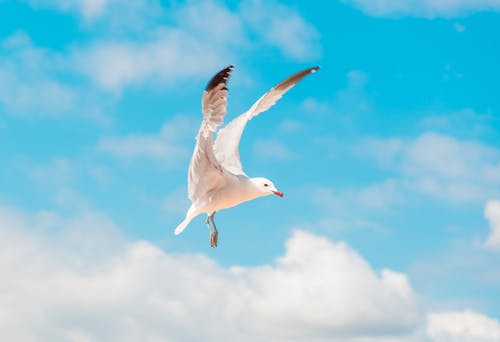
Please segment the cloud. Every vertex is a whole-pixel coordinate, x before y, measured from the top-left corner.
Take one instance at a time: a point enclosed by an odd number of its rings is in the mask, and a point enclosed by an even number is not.
[[[23,30],[14,33],[2,41],[0,47],[0,104],[8,114],[19,116],[40,117],[80,116],[103,121],[101,110],[107,107],[109,101],[99,98],[99,94],[91,89],[87,89],[85,82],[80,81],[74,82],[63,81],[61,75],[72,75],[67,59],[64,55],[42,47],[35,46],[28,35]]]
[[[124,2],[117,0],[29,0],[28,2],[31,7],[35,9],[51,9],[67,13],[73,13],[82,18],[87,25],[93,23],[106,20],[110,24],[114,26],[118,25],[123,26],[127,21],[130,26],[135,26],[138,22],[150,17],[161,8],[159,1],[155,0],[138,0],[131,2]],[[142,15],[143,19],[139,19]]]
[[[92,43],[88,46],[74,50],[73,57],[77,71],[97,85],[103,90],[119,94],[124,88],[144,86],[146,84],[164,84],[173,85],[176,81],[203,76],[207,77],[216,70],[228,60],[233,60],[233,53],[226,47],[225,42],[217,42],[206,36],[199,36],[180,30],[172,28],[162,28],[151,38],[141,42],[126,40],[121,41],[109,40]],[[225,28],[230,32],[235,31],[230,27]]]
[[[144,41],[107,39],[75,50],[74,57],[81,72],[105,90],[118,93],[124,88],[131,86],[139,86],[147,82],[172,84],[181,79],[204,76],[209,77],[216,70],[231,62],[237,63],[242,50],[252,51],[261,47],[259,42],[264,42],[267,46],[275,47],[286,56],[294,60],[309,60],[318,57],[321,48],[316,30],[295,11],[284,5],[274,2],[265,4],[258,1],[243,1],[239,10],[233,11],[215,1],[205,1],[195,3],[189,2],[173,9],[173,24],[152,26],[143,36]],[[258,39],[249,39],[256,35]]]
[[[297,120],[291,119],[286,119],[281,122],[277,128],[278,132],[289,134],[293,134],[305,129],[306,125],[302,122]]]
[[[427,334],[436,342],[491,342],[500,340],[500,322],[496,320],[481,314],[467,310],[465,311],[433,313],[429,314],[427,320]]]
[[[465,109],[456,110],[443,113],[437,113],[431,112],[426,115],[424,119],[419,122],[419,125],[426,130],[431,130],[449,134],[452,133],[458,136],[463,137],[476,138],[478,137],[483,138],[486,136],[495,136],[499,134],[496,123],[499,120],[489,111],[482,113],[478,112],[471,108],[463,108]]]
[[[71,11],[80,12],[84,17],[89,18],[94,17],[100,15],[104,11],[106,7],[111,1],[109,0],[72,0],[68,1],[46,0],[31,0],[30,5],[36,8],[39,7],[52,7],[62,11]]]
[[[335,106],[338,110],[350,112],[363,112],[369,110],[371,107],[365,89],[366,85],[368,84],[369,78],[368,74],[360,70],[351,70],[347,75],[347,87],[339,91],[336,95]]]
[[[467,203],[481,201],[497,194],[496,188],[500,185],[500,150],[474,141],[462,141],[447,135],[431,132],[427,132],[412,140],[405,140],[398,138],[381,139],[371,138],[364,141],[355,148],[357,152],[373,158],[384,168],[398,171],[401,175],[398,180],[405,188],[417,191],[425,195],[458,203]]]
[[[6,38],[1,44],[0,57],[0,103],[11,113],[21,115],[32,111],[35,116],[44,115],[56,115],[73,109],[76,95],[72,88],[56,81],[50,76],[54,71],[48,60],[58,61],[61,57],[44,49],[35,47],[26,33],[19,31]]]
[[[484,214],[490,225],[491,233],[485,243],[485,247],[491,249],[500,250],[500,200],[491,200],[486,203],[485,207]]]
[[[163,210],[168,214],[179,215],[184,215],[189,207],[190,205],[189,201],[187,197],[186,190],[184,187],[178,187],[170,193],[163,199],[162,206]]]
[[[281,50],[288,57],[301,61],[308,61],[320,57],[321,53],[321,47],[319,43],[320,34],[313,25],[309,23],[295,10],[287,6],[274,1],[246,0],[241,3],[240,8],[241,15],[248,24],[252,30],[259,34],[261,39],[271,46],[275,46]]]
[[[198,122],[195,123],[192,119],[181,117],[175,117],[164,124],[159,133],[148,134],[138,133],[130,134],[122,136],[114,136],[104,137],[99,140],[96,147],[98,151],[111,155],[123,161],[129,162],[138,159],[149,159],[170,167],[178,165],[180,160],[184,160],[190,153],[183,141],[189,137],[192,140],[195,136],[196,129]]]
[[[277,2],[243,1],[238,9],[232,10],[217,1],[188,2],[178,5],[174,4],[164,7],[160,2],[144,0],[134,5],[112,0],[82,0],[66,2],[58,1],[32,0],[31,6],[81,13],[86,20],[98,17],[106,18],[105,23],[122,17],[127,27],[141,19],[133,20],[128,17],[141,12],[142,21],[137,32],[116,34],[112,27],[104,31],[108,33],[99,35],[104,38],[83,44],[73,44],[68,54],[64,57],[75,73],[95,83],[103,90],[119,94],[125,88],[133,86],[141,86],[147,83],[160,84],[171,84],[182,79],[197,77],[209,77],[213,71],[224,66],[229,62],[236,63],[242,50],[250,51],[262,48],[261,42],[270,47],[275,47],[285,55],[293,60],[308,60],[319,56],[321,48],[317,31],[312,25],[303,19],[297,11]],[[135,37],[140,34],[140,40]]]
[[[409,16],[430,18],[443,17],[447,18],[452,17],[463,16],[471,14],[475,12],[488,11],[500,11],[500,0],[451,0],[447,1],[435,0],[423,0],[419,1],[405,0],[343,0],[343,2],[350,4],[359,9],[368,15],[378,17],[390,17]]]
[[[294,157],[294,152],[281,142],[278,140],[273,139],[269,140],[257,140],[254,144],[253,153],[257,159],[264,160],[286,160],[290,159]]]
[[[126,3],[114,0],[81,0],[65,1],[31,0],[30,5],[35,8],[49,8],[64,12],[77,13],[83,18],[84,25],[94,26],[99,38],[83,39],[79,36],[67,46],[57,50],[35,46],[26,33],[18,32],[4,40],[0,52],[0,102],[9,114],[37,116],[52,116],[78,113],[88,117],[104,120],[102,113],[117,101],[125,89],[132,87],[156,86],[179,86],[180,82],[192,79],[207,79],[215,71],[231,63],[238,63],[244,53],[250,54],[263,48],[276,48],[278,52],[292,60],[309,60],[319,56],[321,48],[316,30],[295,10],[277,2],[244,1],[237,9],[232,9],[217,1],[209,0],[166,5],[154,0],[148,0]]]
[[[458,22],[455,22],[453,25],[453,27],[456,31],[460,33],[464,32],[467,28],[466,26]]]
[[[9,340],[41,339],[46,340],[166,340],[197,340],[208,337],[214,340],[253,340],[258,339],[324,338],[344,340],[353,337],[371,337],[398,336],[411,332],[420,321],[420,314],[413,289],[404,274],[387,269],[376,271],[355,251],[344,242],[336,242],[299,230],[295,231],[286,244],[286,252],[271,265],[222,267],[206,256],[165,252],[145,241],[126,242],[119,234],[111,221],[100,214],[88,212],[72,217],[63,217],[53,212],[27,213],[0,206],[0,270],[3,282],[0,292],[0,336]],[[191,328],[196,321],[196,329]]]

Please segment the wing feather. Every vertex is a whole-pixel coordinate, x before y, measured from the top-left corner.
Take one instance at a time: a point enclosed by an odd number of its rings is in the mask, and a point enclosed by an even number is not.
[[[224,172],[223,168],[216,158],[213,150],[212,135],[222,123],[227,110],[227,98],[228,90],[226,86],[229,77],[234,68],[232,65],[217,73],[209,82],[206,87],[202,97],[202,110],[203,120],[198,133],[196,144],[190,164],[188,175],[188,196],[191,201],[196,201],[214,189],[222,185],[225,181]]]
[[[318,70],[320,67],[312,67],[299,72],[287,78],[272,88],[258,100],[254,104],[250,109],[233,120],[218,132],[214,146],[215,156],[220,164],[226,169],[235,174],[245,175],[241,163],[239,153],[239,144],[244,130],[248,121],[259,114],[267,110],[272,106],[290,89],[306,76]]]

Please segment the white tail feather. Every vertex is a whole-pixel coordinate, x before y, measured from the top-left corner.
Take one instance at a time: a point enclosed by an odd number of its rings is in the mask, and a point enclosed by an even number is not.
[[[188,211],[185,218],[176,228],[174,232],[175,235],[178,235],[183,232],[184,228],[185,229],[192,219],[198,215],[199,215],[199,211],[195,209],[195,206],[191,205],[191,206]]]
[[[175,235],[179,235],[187,226],[190,222],[192,218],[190,217],[186,217],[176,228],[174,232]]]

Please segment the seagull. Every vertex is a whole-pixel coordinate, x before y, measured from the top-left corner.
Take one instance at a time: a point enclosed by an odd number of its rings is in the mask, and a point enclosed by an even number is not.
[[[282,198],[283,194],[270,180],[261,177],[253,178],[248,177],[243,170],[239,154],[239,144],[244,130],[248,121],[273,106],[285,93],[306,76],[318,70],[317,66],[303,70],[287,78],[272,88],[253,104],[250,109],[233,120],[223,128],[218,131],[214,144],[212,136],[223,122],[226,112],[228,88],[227,83],[234,66],[230,65],[216,74],[208,83],[202,96],[202,111],[203,119],[196,139],[196,143],[188,171],[188,196],[192,203],[187,212],[185,218],[176,228],[174,232],[176,236],[185,229],[192,219],[203,213],[207,214],[206,225],[210,234],[210,247],[215,248],[218,243],[218,232],[214,219],[215,214],[220,210],[232,207],[257,198],[274,194]],[[211,229],[210,222],[211,221],[214,230]]]

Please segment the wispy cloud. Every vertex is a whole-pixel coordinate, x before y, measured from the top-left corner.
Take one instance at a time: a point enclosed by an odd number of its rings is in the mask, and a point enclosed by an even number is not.
[[[0,57],[0,101],[9,113],[21,115],[30,112],[35,116],[56,115],[74,109],[76,97],[74,89],[57,81],[52,77],[55,69],[51,64],[61,63],[61,56],[42,48],[35,47],[26,33],[19,31],[6,38],[1,44]]]
[[[254,144],[253,153],[256,158],[262,160],[286,160],[290,159],[294,157],[293,151],[282,142],[273,138],[268,140],[257,140]]]
[[[462,203],[482,201],[498,193],[495,189],[500,183],[500,150],[474,141],[462,141],[450,136],[431,132],[427,132],[412,140],[404,140],[399,138],[379,139],[367,139],[355,149],[359,152],[364,151],[365,155],[370,156],[380,163],[382,167],[400,172],[401,185],[408,189],[411,189],[436,198],[446,199],[452,202]]]
[[[500,250],[500,200],[491,200],[486,203],[484,213],[486,218],[489,222],[490,227],[491,231],[490,235],[484,244],[486,248],[497,250]]]
[[[75,40],[67,46],[57,50],[35,46],[26,33],[19,32],[4,40],[0,52],[0,102],[9,113],[34,116],[63,115],[77,112],[87,117],[102,118],[106,108],[117,101],[125,89],[132,87],[175,85],[184,80],[207,78],[217,69],[229,63],[238,63],[241,59],[242,50],[252,54],[264,46],[277,49],[282,55],[293,60],[310,60],[320,56],[321,47],[316,29],[301,16],[296,10],[278,2],[243,1],[235,10],[219,2],[209,0],[166,5],[154,0],[143,0],[132,4],[111,0],[89,0],[59,1],[33,0],[29,2],[33,8],[49,8],[63,12],[77,13],[86,25],[97,20],[96,27],[101,28],[98,38]],[[132,32],[98,24],[116,22],[117,18],[123,19],[126,27],[137,26],[136,30]]]
[[[478,0],[474,1],[468,0],[453,0],[449,1],[433,0],[423,0],[419,1],[403,0],[342,0],[345,2],[351,4],[365,13],[372,16],[381,17],[413,16],[418,17],[432,18],[439,17],[454,17],[466,15],[476,12],[487,11],[500,11],[500,1],[496,0]]]
[[[194,122],[192,119],[181,117],[175,117],[164,124],[159,132],[150,134],[140,133],[134,133],[122,136],[110,136],[101,138],[97,144],[97,150],[115,157],[123,161],[129,162],[138,159],[149,159],[170,167],[179,165],[179,160],[183,160],[189,157],[190,151],[183,142],[189,137],[191,141],[195,134],[198,122]]]
[[[292,59],[303,61],[313,60],[321,56],[320,35],[314,26],[308,22],[294,9],[278,2],[274,1],[246,0],[241,3],[240,8],[241,14],[243,18],[248,24],[250,29],[260,35],[262,40],[270,46],[274,46],[283,51],[284,55]]]
[[[72,76],[71,65],[64,54],[34,45],[29,36],[24,31],[18,31],[3,40],[0,47],[0,103],[4,108],[6,113],[19,116],[34,117],[80,116],[97,120],[103,122],[102,110],[108,106],[109,101],[99,97],[99,94],[86,85],[84,81],[71,82],[65,81],[61,75]]]
[[[466,26],[458,22],[455,22],[453,25],[453,27],[456,31],[460,33],[465,32],[465,31],[467,28]]]
[[[121,26],[128,22],[130,26],[135,26],[142,16],[143,20],[151,17],[155,12],[161,10],[160,2],[156,0],[137,0],[133,2],[124,2],[117,0],[72,0],[68,1],[62,0],[27,0],[31,7],[35,9],[51,9],[67,13],[72,13],[82,18],[86,25],[105,20],[110,24],[114,26],[118,24]]]

